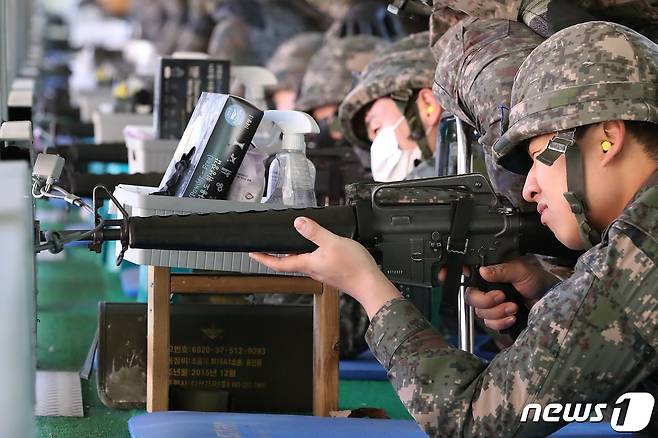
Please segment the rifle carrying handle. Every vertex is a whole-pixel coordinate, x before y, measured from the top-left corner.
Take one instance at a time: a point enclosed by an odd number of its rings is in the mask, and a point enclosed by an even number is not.
[[[518,307],[517,313],[513,315],[516,319],[515,325],[499,332],[511,335],[515,340],[527,326],[529,311],[525,304],[525,300],[521,294],[509,283],[493,283],[485,281],[479,274],[479,266],[472,270],[472,281],[475,287],[484,292],[488,292],[494,290],[501,290],[505,295],[505,302],[514,302]]]

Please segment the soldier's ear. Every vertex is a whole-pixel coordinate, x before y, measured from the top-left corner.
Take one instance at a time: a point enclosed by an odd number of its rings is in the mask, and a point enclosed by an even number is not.
[[[628,140],[628,136],[624,122],[620,120],[601,122],[601,130],[597,130],[597,132],[602,132],[602,138],[596,140],[601,145],[598,151],[602,166],[606,166],[621,155],[620,154]]]
[[[434,94],[430,88],[422,88],[419,92],[417,103],[419,113],[426,127],[431,127],[436,126],[441,118],[443,111],[443,109],[437,100]]]

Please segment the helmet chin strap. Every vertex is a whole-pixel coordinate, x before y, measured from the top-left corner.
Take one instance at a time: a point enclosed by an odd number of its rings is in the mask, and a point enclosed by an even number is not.
[[[409,138],[416,142],[421,152],[423,161],[432,157],[433,153],[430,148],[427,139],[425,130],[423,126],[416,102],[418,97],[418,91],[405,90],[390,95],[407,121],[410,130],[410,134]]]
[[[550,167],[560,155],[564,154],[566,159],[567,167],[567,191],[563,194],[578,222],[580,239],[587,250],[597,244],[601,241],[601,234],[589,225],[586,215],[587,211],[585,197],[583,163],[580,148],[576,143],[575,138],[575,128],[570,130],[560,131],[550,140],[548,146],[542,153],[537,156],[537,160]]]

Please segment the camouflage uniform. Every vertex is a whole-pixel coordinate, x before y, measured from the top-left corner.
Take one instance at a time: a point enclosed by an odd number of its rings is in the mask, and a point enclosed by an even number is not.
[[[364,35],[359,35],[337,39],[331,39],[312,57],[302,81],[302,87],[296,103],[297,110],[309,112],[316,108],[328,105],[337,105],[342,101],[352,88],[355,75],[359,75],[371,59],[376,50],[385,44],[384,40],[376,37]]]
[[[351,5],[355,3],[360,0],[307,0],[319,10],[328,15],[334,20],[340,20],[345,14]]]
[[[450,8],[456,11],[460,11],[472,16],[487,18],[498,18],[516,21],[522,21],[545,38],[568,23],[573,24],[594,19],[605,20],[626,25],[658,42],[658,4],[653,0],[514,0],[501,2],[497,0],[478,1],[474,0],[433,0],[433,13],[440,13],[445,8]],[[556,26],[548,12],[551,6],[556,8],[555,16],[564,22]]]
[[[278,84],[269,91],[283,90],[290,90],[296,92],[300,90],[303,77],[306,71],[312,56],[319,50],[323,43],[323,34],[318,32],[304,32],[290,39],[279,46],[274,54],[267,64],[267,68],[274,73],[277,78]]]
[[[523,24],[504,20],[469,17],[463,20],[434,42],[432,50],[438,62],[434,79],[433,91],[442,107],[473,127],[480,133],[479,141],[483,148],[487,172],[495,191],[505,196],[517,207],[528,207],[521,194],[525,178],[507,170],[495,163],[491,155],[491,148],[506,127],[510,104],[510,97],[515,74],[524,59],[543,39]]]
[[[488,364],[467,353],[448,346],[442,339],[406,300],[394,300],[386,304],[372,319],[366,338],[375,355],[389,371],[389,376],[405,406],[430,436],[545,436],[564,424],[558,423],[520,423],[520,416],[526,404],[615,402],[617,396],[640,386],[649,388],[658,384],[658,332],[656,324],[658,312],[658,245],[658,173],[653,173],[622,213],[604,232],[602,242],[581,256],[572,276],[551,289],[531,310],[527,328],[511,347],[500,353]],[[532,52],[521,67],[514,85],[509,130],[494,148],[494,153],[507,154],[526,138],[597,121],[618,119],[647,121],[658,124],[658,46],[629,29],[608,23],[594,22],[571,27],[554,35]]]

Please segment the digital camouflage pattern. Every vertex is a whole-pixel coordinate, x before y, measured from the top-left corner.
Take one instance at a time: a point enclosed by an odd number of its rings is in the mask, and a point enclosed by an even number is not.
[[[369,150],[370,142],[366,136],[364,129],[359,129],[356,125],[363,125],[362,112],[370,103],[381,97],[387,97],[395,93],[407,92],[413,90],[432,87],[435,65],[428,43],[429,39],[429,32],[414,34],[380,50],[373,58],[364,71],[357,85],[345,98],[339,107],[339,118],[344,135],[350,144]]]
[[[525,404],[536,403],[545,406],[550,403],[614,403],[618,396],[641,386],[644,391],[658,384],[658,291],[655,286],[658,282],[658,172],[647,181],[624,211],[607,230],[601,243],[581,256],[572,276],[554,287],[531,309],[528,326],[511,347],[501,352],[488,364],[475,356],[447,345],[443,339],[406,299],[389,301],[373,318],[365,338],[371,349],[388,371],[390,380],[407,409],[429,436],[533,437],[545,436],[564,425],[560,423],[521,423],[520,418]]]
[[[503,1],[497,0],[433,0],[433,11],[439,11],[445,8],[449,8],[455,11],[459,11],[471,16],[490,18],[495,18],[511,20],[516,20],[519,14],[520,7],[522,0],[507,0]]]
[[[655,41],[658,41],[658,2],[653,0],[528,0],[523,0],[519,9],[519,19],[539,33],[547,37],[571,24],[595,20],[604,20],[619,23],[631,28]]]
[[[431,47],[436,39],[437,39],[461,20],[467,17],[468,15],[460,11],[456,11],[446,7],[441,8],[435,8],[430,17],[429,27],[430,33],[430,45]]]
[[[625,25],[643,34],[653,40],[658,42],[658,3],[654,0],[514,0],[510,1],[490,0],[433,0],[433,14],[441,14],[446,7],[473,16],[485,18],[498,18],[516,21],[522,21],[542,36],[547,37],[557,31],[570,25],[595,19],[610,21]]]
[[[501,164],[511,169],[519,169],[528,159],[526,152],[514,148],[524,141],[535,136],[608,120],[625,120],[658,122],[658,46],[647,38],[622,25],[605,22],[589,22],[570,27],[555,34],[540,45],[528,56],[521,66],[512,90],[509,128],[493,147],[494,158]]]
[[[206,8],[215,24],[209,40],[208,52],[211,56],[230,60],[236,65],[265,65],[280,44],[301,32],[325,30],[329,23],[326,17],[304,0],[207,0]]]
[[[521,412],[527,403],[613,403],[620,394],[641,387],[645,390],[658,387],[658,325],[658,268],[658,175],[658,171],[650,177],[621,214],[605,231],[601,242],[580,257],[572,275],[548,291],[531,310],[528,325],[511,347],[501,352],[488,364],[467,353],[447,345],[406,299],[388,302],[373,318],[366,339],[376,356],[387,369],[391,380],[405,406],[429,436],[545,436],[563,425],[558,423],[520,423]],[[620,25],[592,22],[567,29],[554,35],[535,49],[519,70],[512,94],[514,103],[517,85],[524,90],[540,80],[550,96],[568,85],[573,92],[553,102],[554,108],[570,110],[553,116],[544,114],[539,119],[551,121],[553,117],[581,124],[623,116],[636,120],[641,117],[656,123],[656,67],[658,48],[640,35]],[[528,105],[523,109],[530,114],[517,113],[519,119],[536,116],[536,107]],[[651,92],[638,94],[634,84],[652,87]],[[536,93],[529,102],[541,103],[542,94]],[[605,101],[606,94],[598,94],[599,86],[615,100]],[[609,86],[603,79],[617,81],[617,88]],[[571,107],[573,99],[581,99],[579,107]],[[577,57],[574,51],[588,47]]]
[[[309,112],[316,108],[328,105],[338,105],[352,89],[355,76],[359,75],[371,59],[376,51],[385,44],[385,41],[379,38],[367,35],[358,35],[337,39],[328,39],[320,50],[312,57],[302,81],[302,87],[296,103],[296,108],[301,111]]]
[[[301,89],[302,80],[312,57],[322,46],[324,38],[322,33],[318,32],[305,32],[291,38],[279,46],[267,64],[267,68],[277,77],[278,84],[270,91],[279,90],[289,90],[297,92]]]
[[[543,39],[522,23],[505,20],[468,17],[454,26],[433,43],[432,51],[437,61],[433,90],[436,97],[443,108],[475,128],[480,134],[479,142],[482,146],[488,175],[496,192],[506,196],[516,207],[528,207],[521,196],[525,178],[496,164],[492,156],[492,147],[507,126],[512,88],[515,75],[525,58]]]

